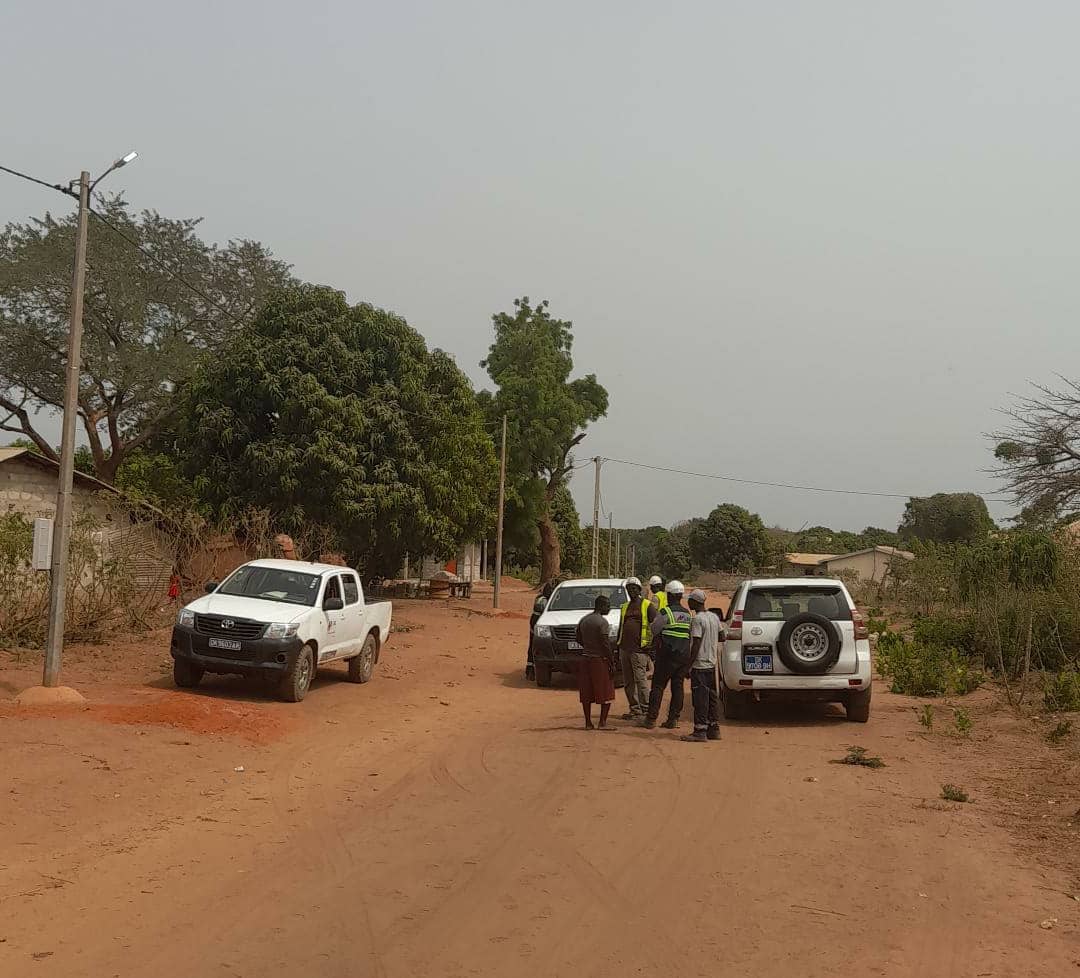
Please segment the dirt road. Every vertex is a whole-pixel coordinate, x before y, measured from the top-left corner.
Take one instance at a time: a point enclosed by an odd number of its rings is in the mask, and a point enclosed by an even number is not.
[[[196,694],[174,692],[158,681],[160,651],[146,654],[146,684],[86,685],[94,700],[119,704],[73,718],[33,718],[0,708],[0,975],[66,978],[232,976],[593,976],[662,975],[831,976],[1058,976],[1079,973],[1078,911],[1068,873],[1040,863],[1002,819],[1002,794],[985,777],[971,806],[951,806],[937,800],[942,780],[993,767],[994,744],[973,745],[967,757],[918,734],[910,703],[879,692],[872,724],[859,728],[822,709],[768,715],[759,722],[725,727],[721,744],[685,744],[668,732],[584,732],[570,685],[541,691],[520,680],[525,621],[413,603],[397,611],[408,631],[395,636],[371,684],[357,688],[327,670],[302,706],[271,703],[230,680],[210,681]],[[886,758],[879,772],[829,764],[855,742]],[[10,664],[0,680],[9,691],[27,678]],[[199,732],[191,717],[206,718],[211,734]],[[510,595],[509,602],[526,608],[529,595]]]

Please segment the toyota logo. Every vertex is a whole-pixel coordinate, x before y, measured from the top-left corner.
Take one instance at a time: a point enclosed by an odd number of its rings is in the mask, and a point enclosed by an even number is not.
[[[230,629],[234,627],[235,621],[231,619],[223,619],[221,622],[222,629]]]

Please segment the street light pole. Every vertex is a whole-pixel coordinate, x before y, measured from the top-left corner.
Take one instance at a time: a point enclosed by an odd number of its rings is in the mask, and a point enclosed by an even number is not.
[[[81,368],[81,349],[90,192],[105,176],[135,160],[138,154],[131,152],[116,160],[93,182],[88,171],[81,171],[76,195],[74,180],[65,192],[78,198],[77,225],[70,314],[56,511],[52,537],[49,608],[43,677],[43,687],[58,687],[62,660],[66,604],[68,557],[70,538],[76,426]]]
[[[493,607],[498,609],[500,605],[504,520],[506,460],[507,417],[504,413],[502,421],[502,434],[500,464],[500,477],[498,501],[497,529],[495,563],[493,585]]]
[[[77,232],[75,251],[64,397],[59,483],[52,540],[50,597],[43,681],[45,688],[58,686],[62,658],[65,618],[68,550],[70,537],[75,435],[81,367],[81,348],[90,183],[90,172],[82,171],[79,178]]]

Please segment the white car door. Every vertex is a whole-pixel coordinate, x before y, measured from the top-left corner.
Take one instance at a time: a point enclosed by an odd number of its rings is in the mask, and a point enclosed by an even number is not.
[[[354,572],[348,571],[340,575],[342,591],[344,596],[344,606],[343,632],[339,657],[343,657],[359,653],[364,623],[364,603],[358,577]]]
[[[346,617],[339,574],[332,574],[327,577],[322,598],[322,609],[325,621],[325,640],[319,650],[319,661],[322,662],[339,657],[346,629],[345,622]],[[337,608],[327,608],[327,602],[339,604]]]

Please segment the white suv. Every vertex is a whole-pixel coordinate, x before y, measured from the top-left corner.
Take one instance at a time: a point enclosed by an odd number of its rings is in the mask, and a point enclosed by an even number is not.
[[[849,721],[866,722],[870,716],[872,675],[869,637],[866,623],[842,581],[813,577],[747,580],[738,586],[727,613],[721,668],[721,692],[726,719],[745,719],[753,704],[762,700],[785,698],[804,701],[844,703]]]

